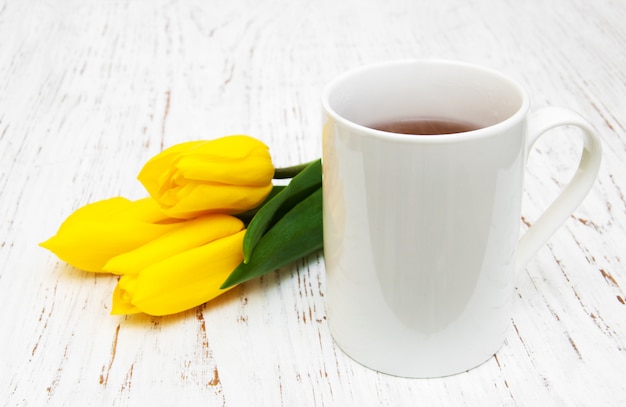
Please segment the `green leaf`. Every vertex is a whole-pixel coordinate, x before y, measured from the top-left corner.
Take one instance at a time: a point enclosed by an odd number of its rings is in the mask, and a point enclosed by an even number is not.
[[[263,202],[256,207],[247,211],[234,215],[234,216],[238,218],[244,222],[244,224],[248,225],[260,209],[278,194],[287,187],[283,185],[274,185],[268,196]]]
[[[320,187],[308,197],[299,203],[273,226],[259,241],[248,263],[243,262],[233,271],[220,288],[225,289],[252,279],[289,264],[323,247],[322,200],[322,188]]]
[[[290,181],[287,186],[260,208],[249,224],[244,238],[243,245],[244,262],[248,263],[257,244],[266,232],[296,205],[320,187],[322,183],[321,160],[318,159],[310,164]]]

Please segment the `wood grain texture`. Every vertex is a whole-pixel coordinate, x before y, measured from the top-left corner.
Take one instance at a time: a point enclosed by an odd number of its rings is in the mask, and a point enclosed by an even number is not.
[[[0,324],[0,400],[6,406],[138,406],[142,405],[289,406],[486,406],[617,406],[626,404],[626,167],[626,2],[617,0],[488,1],[335,0],[195,1],[0,0]],[[505,344],[495,357],[474,370],[444,379],[414,380],[386,376],[357,365],[334,346],[326,324],[324,260],[320,253],[243,285],[194,310],[168,317],[110,316],[110,298],[116,279],[75,270],[38,247],[71,211],[86,203],[116,195],[137,198],[146,195],[134,177],[145,161],[163,148],[182,141],[245,132],[268,143],[277,166],[313,160],[321,155],[319,95],[324,84],[343,71],[365,63],[409,57],[453,58],[490,66],[520,79],[532,93],[534,106],[558,105],[573,108],[589,119],[599,131],[606,150],[601,173],[588,198],[517,279],[511,328]],[[542,139],[530,157],[521,226],[532,224],[572,174],[581,147],[573,131],[564,128]]]

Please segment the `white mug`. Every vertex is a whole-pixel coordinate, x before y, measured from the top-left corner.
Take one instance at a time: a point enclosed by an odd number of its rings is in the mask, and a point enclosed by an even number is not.
[[[352,359],[379,372],[406,377],[438,377],[464,372],[488,360],[503,344],[510,322],[515,275],[581,203],[596,179],[601,159],[601,142],[590,124],[576,113],[562,108],[545,108],[529,115],[529,96],[521,85],[498,72],[464,63],[435,60],[408,60],[363,67],[342,75],[326,87],[322,102],[326,120],[323,133],[323,207],[328,323],[335,342]],[[584,148],[576,175],[538,221],[519,239],[523,179],[528,154],[537,138],[553,127],[571,124],[583,130]],[[374,123],[409,119],[439,118],[474,123],[479,129],[444,135],[407,135],[371,129]]]

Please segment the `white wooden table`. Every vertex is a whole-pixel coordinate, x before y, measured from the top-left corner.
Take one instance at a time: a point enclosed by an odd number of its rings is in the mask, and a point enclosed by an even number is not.
[[[439,1],[385,0],[152,1],[0,0],[0,404],[8,406],[220,406],[475,406],[626,406],[626,2],[622,0]],[[510,331],[504,347],[488,362],[469,372],[442,379],[419,380],[391,377],[366,369],[346,357],[332,342],[326,321],[324,263],[321,253],[248,283],[199,308],[170,317],[109,316],[115,276],[89,274],[66,265],[36,245],[53,234],[62,220],[80,205],[117,195],[137,199],[146,194],[134,177],[146,160],[167,146],[184,141],[244,132],[267,142],[278,167],[309,161],[321,156],[321,112],[319,98],[323,85],[341,72],[362,64],[409,57],[439,57],[464,60],[496,68],[526,83],[537,107],[555,105],[571,107],[590,119],[601,134],[606,150],[600,177],[585,202],[518,278]],[[521,225],[532,223],[570,177],[581,146],[577,139],[570,141],[566,131],[556,131],[539,143],[530,158]]]

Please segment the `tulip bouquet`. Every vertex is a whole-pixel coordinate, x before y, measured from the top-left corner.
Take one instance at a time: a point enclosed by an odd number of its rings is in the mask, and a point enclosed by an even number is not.
[[[120,276],[112,298],[112,314],[146,313],[152,315],[165,315],[180,312],[205,303],[241,283],[279,268],[322,248],[322,181],[320,160],[288,168],[274,168],[268,147],[257,139],[240,134],[208,141],[193,141],[172,146],[149,160],[137,176],[150,196],[136,201],[118,197],[92,203],[78,209],[63,222],[55,236],[40,244],[74,267],[94,273],[110,273]],[[274,185],[275,179],[289,179],[286,185]]]

